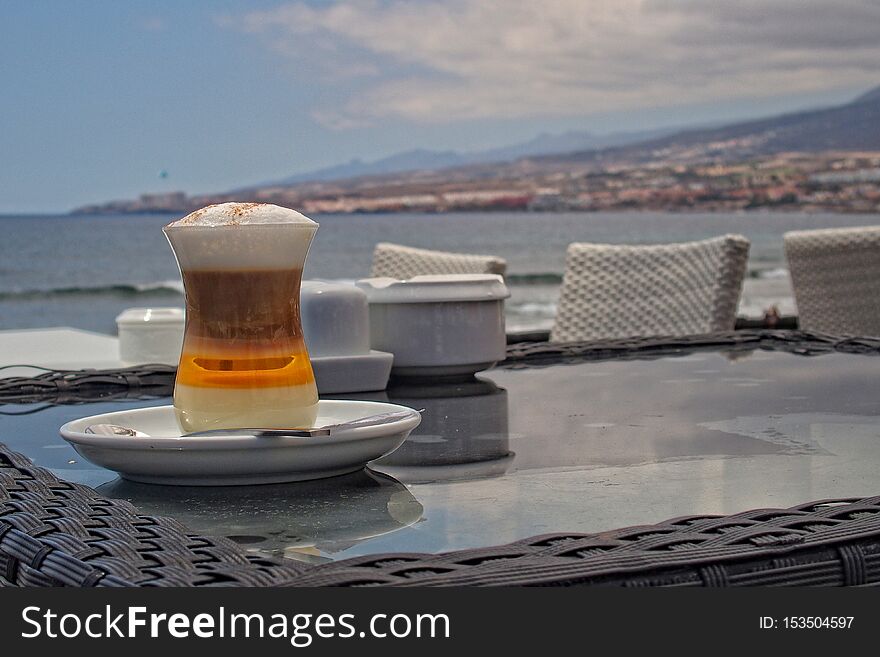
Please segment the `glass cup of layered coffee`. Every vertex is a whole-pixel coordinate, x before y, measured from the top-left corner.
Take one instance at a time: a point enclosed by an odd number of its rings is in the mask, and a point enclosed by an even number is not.
[[[169,224],[163,229],[179,264],[186,297],[185,335],[174,388],[174,406],[183,432],[230,428],[290,428],[314,426],[318,397],[313,372],[302,334],[300,315],[300,287],[304,263],[318,224],[295,211],[270,204],[228,203],[209,206]]]

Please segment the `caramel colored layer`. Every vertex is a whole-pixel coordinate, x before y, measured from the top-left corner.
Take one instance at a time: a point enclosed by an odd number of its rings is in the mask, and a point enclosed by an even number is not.
[[[177,374],[177,382],[185,385],[198,387],[237,388],[257,388],[295,386],[314,383],[314,376],[308,356],[305,350],[288,355],[278,356],[255,357],[251,351],[237,356],[225,352],[220,358],[183,352]]]

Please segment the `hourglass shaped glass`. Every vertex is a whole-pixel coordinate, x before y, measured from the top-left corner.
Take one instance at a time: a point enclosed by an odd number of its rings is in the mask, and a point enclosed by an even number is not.
[[[179,423],[185,432],[241,427],[286,428],[312,426],[316,418],[318,397],[313,372],[303,337],[300,315],[300,287],[304,263],[318,225],[295,211],[273,205],[228,203],[203,208],[163,229],[175,255],[182,277],[186,301],[185,335],[174,388],[174,403]]]

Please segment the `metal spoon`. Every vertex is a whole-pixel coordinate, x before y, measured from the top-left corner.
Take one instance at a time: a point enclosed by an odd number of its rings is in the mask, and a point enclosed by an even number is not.
[[[129,428],[118,425],[108,424],[95,424],[87,427],[83,433],[105,436],[115,436],[136,437],[143,438],[150,437],[148,434]]]
[[[268,428],[249,428],[219,429],[182,434],[182,437],[193,437],[235,435],[245,435],[259,437],[327,437],[342,429],[346,429],[375,426],[392,423],[411,416],[411,411],[394,411],[367,416],[351,421],[311,428],[272,429]],[[95,424],[86,428],[85,433],[105,436],[150,437],[148,434],[126,427],[110,424]]]

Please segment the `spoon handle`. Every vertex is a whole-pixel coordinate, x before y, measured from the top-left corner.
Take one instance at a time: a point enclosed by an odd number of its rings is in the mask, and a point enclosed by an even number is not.
[[[334,432],[344,429],[348,429],[377,426],[392,423],[412,416],[412,411],[394,411],[367,416],[351,421],[333,424],[312,428],[286,428],[282,429],[264,428],[238,428],[209,430],[183,434],[187,437],[195,437],[225,435],[250,435],[258,437],[330,437]]]
[[[282,429],[260,428],[226,428],[200,431],[182,434],[182,437],[238,436],[273,437],[310,437],[331,436],[330,429],[320,428],[296,428]]]

